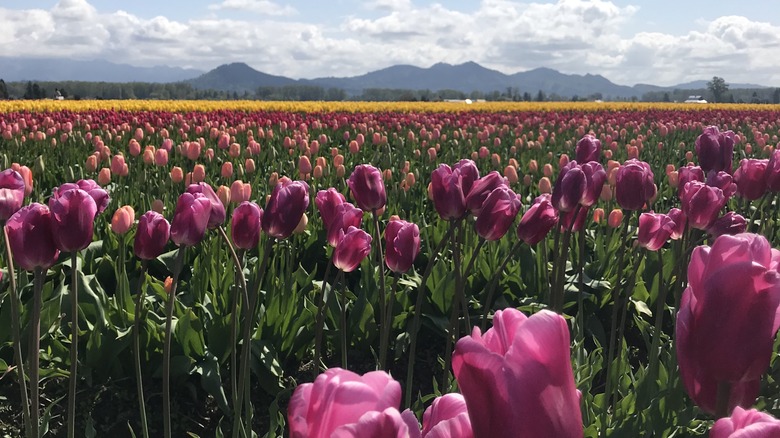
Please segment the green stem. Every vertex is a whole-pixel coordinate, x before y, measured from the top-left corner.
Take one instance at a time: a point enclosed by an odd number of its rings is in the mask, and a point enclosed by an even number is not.
[[[449,392],[449,372],[451,360],[453,344],[458,336],[459,332],[458,316],[459,312],[459,303],[463,294],[463,282],[461,266],[460,242],[458,228],[461,228],[461,221],[452,223],[452,227],[456,229],[451,238],[455,279],[455,293],[451,302],[451,310],[449,324],[449,332],[446,337],[444,363],[444,367],[442,379],[441,390],[445,392]]]
[[[78,337],[79,333],[78,322],[78,273],[77,264],[78,254],[76,250],[71,253],[71,292],[70,296],[71,306],[71,334],[70,357],[69,393],[68,402],[68,438],[75,438],[75,421],[76,393],[78,377],[77,375],[78,365]]]
[[[629,282],[626,286],[624,297],[622,299],[620,306],[621,315],[616,342],[617,352],[617,375],[621,375],[623,364],[623,349],[621,348],[626,325],[627,314],[631,296],[632,297],[639,269],[643,261],[645,255],[645,251],[640,251],[638,260],[636,262],[634,270]],[[616,401],[618,389],[616,384],[613,390]]]
[[[651,344],[651,348],[649,362],[649,379],[654,382],[657,378],[660,349],[660,341],[662,333],[665,309],[667,289],[665,285],[663,274],[663,257],[661,251],[657,251],[659,267],[659,290],[657,299],[656,314],[653,339]]]
[[[383,330],[381,334],[384,338],[384,345],[389,347],[390,339],[390,335],[392,330],[393,318],[394,314],[393,309],[396,291],[398,283],[400,277],[400,273],[395,272],[393,276],[393,280],[388,298],[387,314],[385,320],[387,323]]]
[[[428,278],[439,255],[443,249],[453,231],[453,227],[450,227],[431,255],[421,280],[420,286],[417,292],[417,296],[415,305],[411,331],[410,336],[410,347],[407,365],[405,400],[404,404],[408,409],[411,405],[413,378],[413,373],[416,356],[416,352],[417,340],[420,328],[423,299],[425,294],[426,283]]]
[[[520,247],[523,241],[517,241],[510,250],[493,276],[490,283],[487,296],[484,305],[481,324],[481,329],[483,333],[485,332],[487,323],[488,316],[492,303],[496,287],[499,281],[500,274],[501,274]]]
[[[29,340],[30,346],[29,351],[31,367],[30,374],[31,419],[32,431],[32,436],[36,438],[40,436],[39,431],[39,409],[40,405],[39,396],[39,381],[40,337],[40,324],[42,300],[42,292],[45,279],[45,271],[41,268],[35,268],[34,275],[34,288],[33,305],[30,324],[32,330]]]
[[[332,265],[332,255],[328,262],[323,279],[322,290],[318,299],[318,311],[316,316],[315,335],[314,367],[315,373],[320,370],[320,366],[324,325],[326,300],[327,288],[328,284],[327,281]]]
[[[171,423],[170,396],[170,354],[172,338],[172,319],[179,276],[182,270],[184,257],[186,250],[186,246],[181,246],[177,251],[174,267],[172,282],[171,291],[168,295],[166,305],[166,315],[165,336],[163,356],[163,408],[164,434],[165,438],[172,438]]]
[[[560,268],[558,261],[559,261],[559,254],[561,242],[561,226],[562,220],[559,215],[559,219],[557,223],[554,227],[554,231],[553,258],[553,263],[552,270],[549,281],[550,282],[549,289],[549,302],[552,306],[555,300],[555,296],[557,289],[556,283],[558,276],[557,272]]]
[[[585,259],[586,228],[583,226],[579,232],[578,244],[579,246],[579,258],[578,262],[579,272],[579,290],[577,296],[577,303],[578,307],[577,314],[577,339],[580,346],[577,352],[577,361],[578,365],[583,365],[585,358],[585,349],[584,340],[585,336],[584,331],[585,320],[584,309],[584,297],[585,281],[584,277]]]
[[[140,331],[144,305],[144,288],[147,269],[147,261],[143,259],[139,281],[139,290],[135,308],[135,317],[133,335],[134,333],[134,346],[135,366],[137,393],[138,398],[142,432],[144,438],[149,438],[145,406],[142,376],[140,341]]]
[[[578,205],[574,208],[572,219],[565,231],[562,238],[560,253],[556,262],[557,267],[556,270],[555,286],[552,291],[551,304],[552,309],[557,313],[563,313],[564,299],[564,291],[566,264],[568,257],[569,246],[573,227],[576,222],[582,206]]]
[[[379,288],[380,304],[379,308],[380,314],[380,333],[384,330],[387,321],[385,320],[387,303],[386,294],[385,273],[385,269],[383,257],[381,233],[379,226],[379,218],[376,210],[373,210],[372,213],[376,238],[374,247],[375,246],[377,253],[376,259],[379,266]],[[380,353],[378,367],[381,370],[385,368],[387,349],[387,345],[383,344],[384,338],[380,335]]]
[[[347,351],[348,347],[347,340],[347,299],[346,295],[347,291],[344,272],[340,270],[337,275],[335,283],[335,286],[338,286],[340,282],[342,287],[341,294],[339,295],[340,307],[340,332],[341,354],[341,365],[343,369],[348,369],[348,356]]]

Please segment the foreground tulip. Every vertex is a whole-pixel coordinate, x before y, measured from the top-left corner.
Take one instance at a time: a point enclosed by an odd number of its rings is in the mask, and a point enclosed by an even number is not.
[[[687,227],[687,218],[685,214],[681,209],[677,208],[671,208],[667,214],[674,223],[670,237],[673,240],[677,240],[681,238]]]
[[[453,355],[452,367],[467,406],[475,437],[495,437],[510,433],[514,437],[583,437],[583,432],[578,395],[571,366],[569,328],[564,318],[546,309],[529,317],[514,309],[495,312],[492,328],[482,334],[479,328],[475,327],[472,335],[459,339]]]
[[[765,438],[780,437],[780,421],[768,414],[752,409],[746,410],[738,406],[734,408],[730,417],[724,417],[715,422],[709,433],[709,438]]]
[[[329,438],[338,427],[358,422],[365,413],[373,411],[383,411],[389,408],[396,408],[400,405],[401,389],[399,384],[383,371],[374,371],[361,376],[350,371],[338,368],[331,368],[318,376],[313,383],[300,384],[295,390],[288,406],[288,421],[291,438]]]
[[[717,237],[725,234],[732,235],[743,233],[747,230],[747,219],[741,215],[734,212],[728,212],[713,222],[713,224],[706,231],[713,237]]]
[[[432,173],[431,180],[430,193],[431,193],[435,209],[443,220],[455,220],[463,218],[467,214],[466,201],[466,196],[469,192],[464,189],[464,179],[460,170],[451,168],[446,164],[442,164]]]
[[[627,161],[619,168],[616,179],[616,200],[622,209],[632,211],[641,210],[656,194],[656,187],[654,183],[654,175],[648,163],[634,159]]]
[[[75,189],[81,189],[88,193],[95,201],[97,208],[97,214],[102,213],[108,205],[110,201],[110,198],[107,192],[93,180],[90,179],[86,180],[80,180],[75,183],[66,183],[54,189],[51,197],[55,199],[60,196],[60,194],[68,190]]]
[[[256,203],[252,202],[244,201],[233,211],[231,223],[231,235],[236,247],[247,250],[251,249],[258,245],[261,227],[261,223],[263,212]]]
[[[331,438],[420,438],[420,431],[416,416],[409,409],[401,413],[395,408],[388,408],[383,411],[370,411],[361,416],[356,423],[340,426],[331,434]]]
[[[642,213],[639,218],[638,237],[638,241],[639,245],[651,251],[658,251],[669,239],[675,227],[675,223],[667,214],[651,213]]]
[[[496,171],[493,171],[479,179],[474,183],[465,200],[466,206],[474,216],[479,216],[484,202],[493,190],[501,186],[507,186],[507,178],[503,177]]]
[[[413,223],[398,219],[390,221],[385,230],[386,247],[385,262],[390,270],[397,273],[403,273],[409,270],[420,251],[420,236],[419,227]]]
[[[743,159],[734,174],[734,181],[737,186],[737,193],[744,198],[752,201],[760,198],[766,192],[767,188],[766,175],[767,177],[768,160],[764,159]]]
[[[576,145],[576,156],[575,160],[579,163],[598,162],[600,159],[602,142],[593,135],[587,134],[578,141]]]
[[[86,192],[80,189],[69,189],[71,190],[60,191],[57,197],[50,198],[49,203],[52,221],[52,235],[57,246],[60,251],[69,252],[79,251],[87,247],[92,241],[94,224],[94,220],[97,213],[97,206],[94,199]]]
[[[780,326],[780,274],[777,270],[780,259],[780,251],[773,249],[763,236],[745,233],[734,236],[725,235],[717,238],[712,247],[700,246],[694,249],[688,269],[689,284],[683,294],[676,326],[676,348],[682,381],[689,395],[700,408],[708,413],[724,415],[737,406],[750,407],[758,395],[760,378],[769,366],[775,336]],[[728,400],[721,400],[721,410],[726,407],[726,412],[717,412],[719,387],[726,385]]]
[[[354,271],[371,251],[371,236],[363,230],[354,226],[350,226],[347,231],[340,231],[341,236],[333,254],[333,264],[343,272],[350,272]]]
[[[705,178],[704,171],[698,166],[684,166],[679,168],[678,173],[678,197],[682,197],[683,190],[686,183],[690,181],[697,181],[704,182]]]
[[[551,201],[554,206],[561,212],[569,212],[574,210],[585,194],[588,186],[586,176],[581,167],[577,165],[577,161],[571,161],[561,169],[553,189]]]
[[[226,217],[225,203],[222,202],[217,194],[209,184],[201,182],[202,183],[192,184],[187,187],[186,192],[193,194],[201,194],[211,202],[211,208],[208,223],[208,228],[213,229],[221,225],[225,221]]]
[[[768,162],[766,172],[766,179],[767,189],[775,193],[780,192],[780,148],[777,148],[772,154]]]
[[[583,207],[578,210],[574,210],[567,212],[561,214],[559,220],[561,226],[560,229],[563,232],[570,230],[573,232],[577,232],[581,231],[588,217],[590,208],[588,207]]]
[[[580,205],[584,207],[590,207],[598,201],[607,178],[606,172],[600,164],[594,161],[590,161],[580,166],[586,178],[586,188],[580,201]]]
[[[475,223],[475,228],[478,235],[488,241],[493,241],[498,240],[505,235],[509,228],[513,223],[520,209],[521,205],[520,199],[512,190],[505,186],[503,186],[492,191],[483,204],[481,213]]]
[[[457,393],[450,393],[436,398],[428,408],[424,412],[423,419],[422,438],[448,438],[452,437],[467,438],[473,438],[473,434],[465,400],[461,394]]]
[[[59,250],[55,244],[52,229],[51,212],[47,206],[37,203],[33,203],[20,209],[9,218],[6,224],[9,244],[12,252],[14,261],[17,266],[28,271],[33,271],[37,268],[48,269],[55,263],[59,255]]]
[[[687,182],[681,198],[682,209],[688,220],[689,225],[694,228],[705,230],[716,220],[720,211],[725,205],[727,200],[721,189],[707,185],[697,181]]]
[[[154,211],[148,211],[140,217],[135,235],[134,246],[134,252],[137,257],[143,260],[151,260],[156,258],[162,254],[169,240],[171,227],[169,223],[161,214]]]
[[[193,246],[199,243],[203,238],[208,225],[211,214],[211,210],[212,202],[201,193],[194,193],[184,192],[178,199],[171,226],[170,235],[172,241],[179,246]]]
[[[263,217],[262,226],[264,232],[270,236],[279,239],[284,239],[290,236],[301,221],[304,214],[309,204],[309,187],[307,183],[303,181],[293,181],[285,179],[278,182],[266,204]]]
[[[22,207],[25,194],[25,184],[22,175],[10,168],[0,172],[0,223],[6,220]]]
[[[722,171],[710,172],[705,181],[707,185],[720,188],[723,192],[725,197],[729,199],[737,192],[738,188],[734,181],[734,177],[729,173]]]
[[[541,195],[535,199],[533,205],[525,213],[522,217],[518,226],[517,231],[518,238],[523,241],[528,245],[534,245],[543,240],[558,221],[558,213],[550,201],[550,195]]]
[[[116,210],[111,221],[111,230],[115,233],[121,235],[126,234],[132,226],[135,220],[135,212],[132,206],[126,205]]]
[[[357,165],[347,181],[347,183],[358,207],[367,212],[378,210],[384,207],[387,199],[384,184],[380,170],[370,165]]]
[[[735,137],[733,131],[720,132],[717,126],[708,126],[703,132],[695,141],[695,149],[699,159],[699,164],[705,173],[712,171],[725,171],[731,174],[734,143]]]
[[[327,236],[328,244],[333,247],[337,247],[344,233],[348,231],[350,227],[360,227],[363,219],[363,211],[350,203],[345,202],[336,206],[333,217],[330,224],[327,228]]]
[[[346,201],[344,195],[339,192],[334,188],[332,187],[326,190],[320,190],[315,197],[315,203],[326,230],[329,229],[330,225],[333,221],[336,215],[336,207]]]

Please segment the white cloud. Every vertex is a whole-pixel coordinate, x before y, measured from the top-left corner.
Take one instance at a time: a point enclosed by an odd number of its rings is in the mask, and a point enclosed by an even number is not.
[[[297,11],[296,9],[288,5],[283,6],[269,0],[223,0],[221,3],[209,5],[208,9],[215,10],[232,10],[247,11],[265,15],[280,16],[296,15]]]

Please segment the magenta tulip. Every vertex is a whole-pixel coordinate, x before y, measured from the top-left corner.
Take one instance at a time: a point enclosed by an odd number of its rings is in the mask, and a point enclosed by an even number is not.
[[[735,134],[731,131],[720,132],[717,126],[708,126],[703,132],[695,141],[695,149],[699,159],[699,164],[705,173],[712,171],[725,171],[731,174],[732,168],[732,163]]]
[[[715,422],[709,433],[709,438],[767,438],[780,437],[780,420],[768,414],[752,409],[746,410],[738,406],[734,408],[730,417],[724,417]]]
[[[193,246],[199,243],[203,238],[208,225],[211,212],[211,201],[201,193],[193,193],[185,192],[178,199],[171,226],[170,233],[171,240],[177,245],[182,246]]]
[[[780,148],[776,148],[772,154],[768,162],[766,172],[766,182],[768,190],[776,193],[780,191]]]
[[[469,209],[474,216],[479,216],[483,205],[489,194],[495,189],[502,186],[508,186],[507,179],[497,172],[493,171],[478,179],[473,185],[469,191],[465,200],[467,209]]]
[[[683,190],[687,182],[692,181],[696,181],[705,182],[705,177],[704,172],[701,167],[697,166],[683,166],[678,169],[678,184],[677,189],[678,193],[678,197],[682,197]]]
[[[479,180],[480,176],[479,171],[474,161],[467,159],[462,159],[452,167],[453,171],[458,171],[462,178],[462,188],[464,197],[467,197],[470,193],[475,183]]]
[[[529,245],[534,245],[543,240],[558,221],[558,212],[553,206],[550,200],[550,195],[541,195],[535,199],[533,205],[525,213],[522,217],[518,226],[517,231],[518,238]]]
[[[330,188],[326,190],[320,190],[315,197],[315,203],[319,212],[326,229],[329,229],[332,222],[336,214],[336,207],[346,201],[345,196],[339,192],[334,188]]]
[[[747,230],[747,219],[741,215],[734,212],[728,212],[713,222],[713,224],[706,231],[714,238],[725,234],[732,235],[743,233]]]
[[[47,269],[53,265],[60,254],[53,238],[51,212],[47,206],[37,203],[33,203],[20,209],[10,217],[6,223],[9,244],[13,255],[14,262],[21,268],[28,271],[33,271],[37,268]]]
[[[49,206],[51,213],[52,233],[55,243],[60,251],[69,252],[79,251],[86,248],[92,241],[94,229],[94,220],[97,213],[97,206],[94,199],[85,191],[80,189],[69,189],[71,190],[60,191],[58,197],[50,197]]]
[[[598,162],[590,161],[580,166],[586,178],[586,188],[580,201],[580,205],[584,207],[590,207],[596,203],[599,199],[603,186],[607,179],[606,171],[603,168]]]
[[[648,163],[634,159],[630,159],[623,164],[619,169],[616,176],[616,191],[615,195],[617,203],[622,209],[635,211],[643,209],[646,203],[655,197],[657,188],[654,183],[654,175]]]
[[[98,214],[103,212],[107,207],[110,201],[110,198],[107,192],[97,183],[91,179],[80,180],[75,183],[66,183],[53,190],[52,197],[55,199],[59,197],[62,192],[73,189],[81,189],[88,193],[94,200],[96,204]]]
[[[513,223],[521,207],[521,202],[518,196],[508,186],[501,186],[492,191],[483,204],[481,213],[477,218],[475,224],[475,228],[478,235],[484,239],[490,241],[498,240],[505,235],[509,228]]]
[[[561,225],[560,230],[563,232],[570,230],[573,232],[579,232],[584,225],[588,217],[590,209],[589,207],[582,207],[578,210],[573,210],[569,212],[563,213],[560,216],[560,223]]]
[[[421,243],[420,238],[419,228],[416,224],[398,219],[389,222],[385,230],[386,247],[385,256],[385,261],[389,269],[394,272],[399,273],[407,272],[411,267],[420,250]]]
[[[422,438],[448,438],[452,437],[467,438],[473,438],[473,434],[465,400],[461,394],[457,393],[448,393],[434,399],[432,403],[424,412],[423,419]]]
[[[278,239],[284,239],[290,236],[300,222],[309,204],[309,187],[307,183],[303,181],[282,180],[276,185],[266,205],[263,216],[262,225],[262,229],[268,235]]]
[[[340,426],[358,422],[365,413],[373,411],[383,411],[388,408],[396,408],[400,405],[401,391],[400,384],[383,371],[374,371],[361,376],[350,371],[332,367],[318,376],[313,383],[300,384],[295,390],[288,406],[288,421],[291,438],[330,438],[332,433]]]
[[[585,195],[587,188],[587,179],[585,173],[576,161],[571,161],[561,169],[552,192],[552,204],[561,212],[568,212],[573,211]]]
[[[767,182],[766,180],[768,164],[768,159],[743,159],[734,174],[734,181],[737,186],[737,194],[744,198],[752,201],[761,198],[767,190]]]
[[[675,225],[674,221],[667,215],[650,212],[651,213],[642,213],[639,218],[638,235],[638,244],[650,251],[657,251],[668,241],[674,229]]]
[[[137,228],[134,241],[134,252],[137,257],[143,260],[151,260],[156,258],[161,255],[165,248],[170,237],[170,224],[161,214],[154,211],[148,211],[140,217]]]
[[[192,194],[201,193],[211,202],[211,210],[209,218],[208,227],[209,229],[213,229],[224,223],[226,219],[226,211],[224,205],[210,185],[206,183],[201,182],[196,184],[192,184],[187,187],[186,191]]]
[[[703,230],[706,230],[717,218],[721,209],[725,206],[727,200],[721,189],[707,185],[697,181],[693,181],[686,184],[681,200],[682,206],[682,210],[685,214],[691,227]]]
[[[236,247],[247,250],[251,249],[258,245],[260,236],[261,224],[263,213],[262,209],[254,202],[244,201],[233,211],[231,225],[231,234]]]
[[[716,413],[718,384],[730,384],[729,411],[737,406],[749,407],[753,404],[758,394],[761,377],[770,364],[775,336],[780,326],[780,274],[777,269],[780,262],[780,251],[773,249],[763,236],[745,233],[734,236],[724,235],[717,238],[712,247],[700,246],[694,249],[688,269],[688,286],[683,294],[676,326],[676,348],[682,381],[690,397],[705,412]]]
[[[343,272],[350,272],[354,271],[371,251],[371,236],[363,230],[352,225],[347,231],[340,230],[341,237],[333,253],[333,264]]]
[[[336,206],[332,220],[327,230],[327,238],[329,246],[337,247],[343,234],[347,232],[350,227],[354,227],[359,228],[363,219],[363,211],[350,203],[345,202]]]
[[[738,188],[731,174],[723,171],[719,171],[717,172],[710,172],[706,179],[705,183],[710,186],[717,187],[721,189],[727,199],[731,198],[736,193]]]
[[[602,146],[600,140],[591,134],[586,134],[576,143],[576,161],[579,163],[598,162],[600,159]]]
[[[375,211],[383,208],[386,204],[386,193],[384,184],[380,170],[370,165],[363,164],[355,167],[347,182],[353,197],[358,207],[367,212]]]
[[[431,191],[435,209],[443,220],[455,220],[463,218],[467,214],[466,202],[466,198],[463,186],[463,178],[459,170],[450,168],[447,164],[441,164],[437,169],[433,171],[431,178]]]
[[[6,169],[0,173],[0,222],[6,221],[9,218],[22,207],[25,194],[25,185],[23,177],[19,173],[12,169]]]
[[[369,411],[362,415],[356,423],[341,426],[335,429],[329,438],[420,438],[420,429],[415,414],[409,410],[405,410],[402,414],[395,408],[390,407],[382,411]]]
[[[682,210],[678,208],[671,208],[667,214],[674,223],[670,237],[673,240],[677,240],[681,238],[685,231],[687,227],[687,218]]]

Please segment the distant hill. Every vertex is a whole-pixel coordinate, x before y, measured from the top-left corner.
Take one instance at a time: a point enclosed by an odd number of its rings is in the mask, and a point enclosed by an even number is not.
[[[284,77],[271,75],[257,71],[244,63],[232,63],[220,66],[208,72],[186,82],[190,83],[195,89],[211,89],[225,91],[235,91],[239,92],[248,91],[254,92],[259,87],[264,86],[279,87],[287,85],[294,85],[298,81]]]
[[[103,60],[93,60],[89,61],[53,58],[44,58],[36,59],[0,57],[0,77],[7,82],[16,81],[78,81],[101,82],[178,82],[195,77],[203,73],[199,70],[165,66],[145,67],[138,67],[125,64],[118,64]]]

